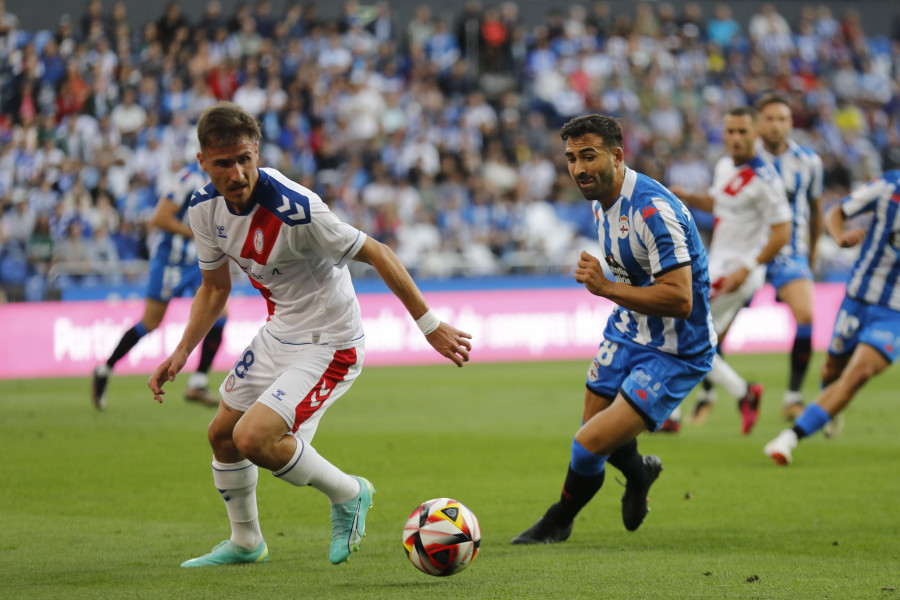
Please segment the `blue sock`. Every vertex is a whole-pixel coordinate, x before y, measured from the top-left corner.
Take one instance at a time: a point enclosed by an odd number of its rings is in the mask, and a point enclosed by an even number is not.
[[[571,467],[574,472],[583,476],[594,476],[604,471],[605,466],[608,456],[604,455],[597,455],[588,451],[578,442],[573,438],[571,449]]]
[[[813,403],[808,406],[794,424],[795,429],[798,429],[806,436],[812,435],[826,425],[831,419],[830,415],[818,404]]]
[[[135,332],[139,335],[138,336],[142,337],[147,334],[147,330],[143,323],[139,321],[134,327]]]

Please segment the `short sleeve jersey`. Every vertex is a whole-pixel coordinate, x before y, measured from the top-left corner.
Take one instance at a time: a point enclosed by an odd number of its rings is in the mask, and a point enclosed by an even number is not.
[[[691,265],[693,307],[688,319],[651,316],[619,306],[615,308],[607,323],[603,336],[609,340],[625,340],[681,357],[696,357],[713,350],[718,342],[709,308],[709,278],[706,252],[690,212],[669,190],[651,178],[627,168],[619,199],[605,212],[597,200],[592,205],[599,241],[604,250],[606,262],[618,282],[638,287],[652,286],[658,277],[672,270]]]
[[[188,225],[188,210],[195,191],[200,189],[208,183],[208,179],[198,164],[194,163],[181,169],[161,196],[163,200],[172,202],[178,207],[174,217]],[[150,246],[151,259],[162,261],[169,265],[191,266],[196,268],[197,260],[196,246],[194,240],[168,231],[161,230],[153,236]]]
[[[783,184],[774,169],[757,156],[742,164],[736,166],[730,156],[725,156],[716,163],[712,185],[709,191],[714,200],[713,211],[715,222],[709,249],[710,275],[713,281],[727,275],[746,262],[747,258],[757,256],[767,242],[773,225],[792,221],[792,216]]]
[[[858,189],[842,200],[841,209],[847,218],[868,212],[875,214],[873,221],[862,244],[847,287],[847,297],[870,304],[878,305],[900,311],[900,170],[892,170],[885,173],[879,178]]]
[[[190,222],[195,233],[200,268],[210,270],[219,267],[229,259],[242,269],[267,302],[269,316],[265,330],[281,342],[291,344],[326,344],[342,348],[350,346],[363,335],[359,306],[346,264],[360,250],[366,239],[365,234],[338,219],[314,192],[292,181],[275,169],[260,168],[258,181],[251,197],[251,204],[240,214],[234,213],[211,183],[196,193],[190,206]]]
[[[781,249],[781,254],[788,256],[796,255],[807,256],[809,252],[810,218],[812,206],[823,194],[824,171],[821,159],[815,152],[788,139],[788,148],[782,153],[775,155],[765,150],[761,141],[757,140],[757,153],[776,170],[784,184],[789,205],[792,211],[792,233],[790,241]]]

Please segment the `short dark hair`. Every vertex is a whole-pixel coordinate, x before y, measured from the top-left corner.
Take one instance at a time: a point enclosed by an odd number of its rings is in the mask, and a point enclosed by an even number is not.
[[[756,111],[753,107],[749,106],[740,106],[732,108],[728,111],[727,115],[730,116],[742,117],[743,116],[749,116],[752,120],[756,120]]]
[[[201,149],[206,148],[218,148],[235,145],[247,138],[255,142],[262,138],[260,127],[256,119],[242,108],[236,104],[228,102],[221,102],[204,110],[197,124],[197,134]]]
[[[755,103],[755,107],[757,111],[762,111],[767,106],[771,104],[779,103],[784,105],[790,107],[787,97],[777,92],[767,92],[761,96]]]
[[[602,138],[604,147],[610,149],[623,147],[623,131],[618,121],[613,117],[603,115],[593,114],[570,119],[561,129],[560,134],[563,141],[567,141],[571,138],[580,138],[588,134],[596,134]]]

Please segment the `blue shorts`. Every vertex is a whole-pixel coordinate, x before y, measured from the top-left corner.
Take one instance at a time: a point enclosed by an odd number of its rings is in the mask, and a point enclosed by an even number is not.
[[[590,391],[602,397],[613,399],[619,392],[642,417],[651,431],[658,429],[670,414],[699,383],[710,369],[715,351],[711,348],[708,352],[690,359],[675,356],[630,342],[603,340],[589,368],[586,385]]]
[[[805,279],[813,282],[813,274],[809,264],[809,260],[807,256],[799,255],[786,256],[779,254],[768,264],[766,272],[766,281],[772,284],[775,289],[779,290],[792,281],[799,279]]]
[[[836,357],[848,357],[860,343],[865,343],[878,351],[891,363],[895,363],[900,355],[900,312],[883,306],[869,304],[845,297],[839,309],[828,351],[829,355]]]
[[[162,302],[167,303],[174,297],[193,296],[202,283],[202,274],[198,265],[173,265],[161,260],[152,259],[150,263],[148,283],[146,297]]]

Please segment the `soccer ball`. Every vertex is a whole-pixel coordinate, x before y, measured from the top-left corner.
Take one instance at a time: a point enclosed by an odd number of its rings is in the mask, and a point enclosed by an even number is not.
[[[473,512],[460,502],[449,498],[438,498],[424,502],[412,512],[403,528],[403,542],[408,558],[416,568],[427,574],[435,576],[449,576],[466,568],[476,556],[480,545],[481,537],[480,526]]]

